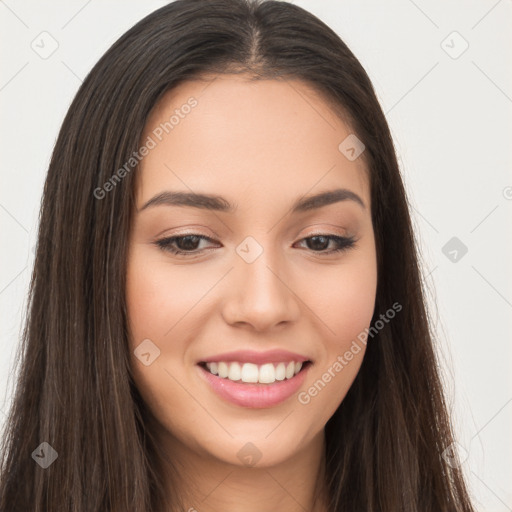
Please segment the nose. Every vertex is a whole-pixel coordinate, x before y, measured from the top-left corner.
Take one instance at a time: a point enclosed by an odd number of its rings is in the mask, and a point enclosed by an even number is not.
[[[239,257],[235,264],[235,269],[231,272],[232,278],[229,285],[228,299],[224,303],[223,314],[224,320],[231,325],[238,326],[249,326],[256,331],[265,331],[280,325],[291,324],[299,318],[300,312],[300,299],[294,291],[294,284],[290,272],[285,270],[285,262],[271,256],[270,251],[264,251],[254,262],[248,263]]]

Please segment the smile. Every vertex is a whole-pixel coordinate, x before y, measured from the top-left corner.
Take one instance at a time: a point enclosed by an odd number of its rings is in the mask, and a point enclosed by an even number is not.
[[[205,367],[209,370],[211,374],[236,382],[268,384],[292,378],[301,371],[303,363],[294,361],[275,363],[269,363],[258,365],[253,363],[229,362],[220,361],[216,362],[203,363]]]
[[[216,395],[225,401],[240,407],[257,409],[274,407],[289,399],[299,391],[305,380],[308,371],[313,363],[308,360],[303,362],[294,361],[258,364],[252,363],[243,363],[236,361],[229,361],[201,362],[196,365],[200,373],[200,377]]]

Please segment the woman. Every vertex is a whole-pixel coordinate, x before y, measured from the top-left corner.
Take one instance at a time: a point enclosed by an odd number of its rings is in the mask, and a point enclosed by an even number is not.
[[[56,143],[45,186],[20,376],[4,440],[0,510],[103,511],[251,510],[374,511],[473,511],[452,445],[453,439],[434,353],[407,203],[389,130],[367,74],[340,38],[316,17],[287,2],[228,0],[179,0],[152,13],[123,35],[92,69],[72,103]]]

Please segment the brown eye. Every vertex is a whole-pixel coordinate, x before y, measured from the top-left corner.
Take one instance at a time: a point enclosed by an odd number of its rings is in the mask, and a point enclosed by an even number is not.
[[[155,244],[163,250],[175,254],[193,254],[201,252],[204,249],[197,249],[202,240],[213,242],[213,240],[202,235],[189,234],[187,235],[169,237],[156,241]]]
[[[315,235],[310,237],[304,238],[301,242],[306,242],[307,248],[314,252],[329,254],[346,250],[354,246],[356,240],[352,237],[342,237],[335,235]],[[331,242],[334,242],[335,247],[334,249],[326,250]]]

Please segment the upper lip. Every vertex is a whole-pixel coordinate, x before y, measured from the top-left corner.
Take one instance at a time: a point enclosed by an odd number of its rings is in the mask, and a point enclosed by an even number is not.
[[[288,362],[292,361],[297,362],[302,362],[311,361],[308,357],[285,350],[277,349],[263,352],[244,350],[233,351],[215,355],[201,360],[202,363],[217,362],[246,362],[256,364]]]

